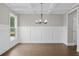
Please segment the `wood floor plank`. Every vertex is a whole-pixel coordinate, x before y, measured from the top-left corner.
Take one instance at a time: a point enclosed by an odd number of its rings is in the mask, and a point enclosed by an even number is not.
[[[4,56],[78,56],[79,54],[79,53],[76,52],[76,46],[67,47],[67,46],[61,43],[57,44],[59,43],[23,43],[19,44],[13,48],[1,55]]]

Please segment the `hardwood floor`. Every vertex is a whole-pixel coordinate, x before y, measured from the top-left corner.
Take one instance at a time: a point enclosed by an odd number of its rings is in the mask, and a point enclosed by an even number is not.
[[[52,44],[48,43],[47,44],[45,43],[24,43],[26,44],[22,43],[24,44],[19,44],[13,48],[1,55],[4,56],[78,56],[79,54],[79,53],[76,52],[76,46],[70,47],[68,47],[63,44],[56,44],[52,43],[54,44],[50,43]]]

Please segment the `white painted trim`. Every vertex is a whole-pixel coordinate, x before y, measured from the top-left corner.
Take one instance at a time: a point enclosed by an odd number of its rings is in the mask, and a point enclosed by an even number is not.
[[[77,46],[77,52],[79,52],[79,46]]]
[[[72,9],[78,6],[79,4],[78,3],[74,5],[73,4]]]
[[[74,46],[74,43],[67,43],[69,44],[64,44],[67,46]]]
[[[67,38],[65,43],[63,44],[67,44],[68,42],[68,13],[66,13],[66,30],[67,34],[66,32],[66,38]]]
[[[77,42],[78,40],[78,31],[79,33],[78,27],[79,25],[78,25],[79,13],[79,6],[77,9]],[[78,46],[78,41],[77,44]]]
[[[39,42],[41,41],[37,42],[38,41],[32,42],[29,41],[25,42],[24,41],[22,42],[22,41],[18,43],[64,43],[62,42],[50,42],[52,41],[48,42],[49,41],[43,42]]]
[[[79,52],[79,49],[77,49],[77,52]]]
[[[79,9],[78,7],[77,13],[78,17],[77,15],[78,19],[77,25],[78,23],[77,28],[77,52],[79,52],[79,23],[78,25],[79,19]]]
[[[55,42],[51,41],[32,41],[28,40],[30,41],[19,41],[19,43],[64,43],[62,42],[57,42],[53,41]]]
[[[78,10],[78,7],[75,8],[67,12],[67,14],[69,14],[75,11],[76,10]]]

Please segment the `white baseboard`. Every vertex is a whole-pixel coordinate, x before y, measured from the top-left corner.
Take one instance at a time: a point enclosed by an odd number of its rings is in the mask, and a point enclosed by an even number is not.
[[[77,45],[77,52],[79,52],[79,49]]]
[[[65,43],[66,46],[74,46],[74,43]]]
[[[65,42],[64,43],[67,47],[67,43]]]
[[[62,43],[64,42],[60,42],[56,41],[58,42],[52,41],[19,41],[19,43]]]

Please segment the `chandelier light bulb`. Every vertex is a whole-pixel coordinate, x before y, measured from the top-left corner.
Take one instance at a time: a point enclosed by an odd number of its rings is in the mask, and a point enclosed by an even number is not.
[[[47,18],[44,22],[44,24],[47,24],[48,20],[47,22]]]
[[[38,20],[36,20],[36,25],[38,22]]]
[[[41,19],[38,21],[41,22]]]
[[[45,22],[48,22],[46,18]]]

